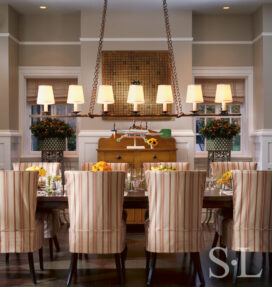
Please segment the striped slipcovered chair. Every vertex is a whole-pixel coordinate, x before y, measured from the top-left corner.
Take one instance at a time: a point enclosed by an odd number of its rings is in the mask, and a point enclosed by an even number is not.
[[[128,172],[129,170],[129,164],[127,163],[108,163],[108,165],[110,165],[112,169],[112,171],[123,171]],[[82,165],[82,170],[85,171],[90,171],[92,170],[92,166],[96,164],[95,162],[83,162]]]
[[[33,252],[39,249],[40,267],[43,271],[43,253],[42,249],[43,241],[43,224],[35,219],[37,199],[38,172],[20,171],[0,171],[0,249],[0,253],[6,253],[6,259],[8,264],[8,257],[10,253],[28,253],[28,259],[31,276],[33,284],[36,284],[36,280],[33,257]]]
[[[223,174],[231,170],[256,170],[257,168],[257,163],[255,162],[212,162],[211,165],[211,173],[213,178],[217,180],[217,179],[221,178]],[[224,219],[232,216],[232,212],[230,215],[228,211],[224,211],[220,209],[215,209],[214,212],[214,218],[215,226],[216,230],[212,246],[213,249],[217,244],[219,240],[221,247],[222,245],[222,222]]]
[[[126,250],[126,224],[122,218],[125,182],[125,172],[121,171],[90,172],[88,171],[66,171],[65,176],[67,189],[69,208],[70,225],[69,234],[69,250],[72,254],[70,268],[66,284],[67,286],[71,283],[72,277],[77,268],[77,264],[78,254],[115,254],[115,258],[116,266],[120,280],[123,282],[124,278]]]
[[[201,217],[206,177],[206,171],[145,171],[149,202],[149,218],[146,222],[146,247],[148,276],[147,285],[151,284],[152,274],[155,268],[156,256],[157,253],[189,253],[194,264],[195,270],[199,277],[201,283],[205,283],[202,271],[199,252],[203,250],[204,246],[204,241],[201,222]]]
[[[39,218],[43,221],[44,225],[44,238],[49,240],[50,259],[53,260],[53,242],[54,242],[57,253],[58,251],[59,253],[60,249],[57,237],[57,233],[59,232],[60,226],[59,210],[55,209],[57,210],[52,210],[52,212],[46,212],[38,213]],[[18,163],[13,163],[13,169],[19,171],[24,171],[28,168],[33,166],[42,167],[46,170],[47,174],[51,176],[55,176],[60,174],[60,170],[61,164],[58,162],[16,162]]]
[[[270,269],[272,265],[272,219],[272,171],[240,171],[236,170],[232,172],[233,184],[233,219],[227,219],[223,221],[223,243],[230,249],[236,251],[236,257],[237,263],[235,266],[233,277],[233,283],[236,283],[237,274],[240,263],[241,252],[256,252],[269,253]]]
[[[182,171],[188,171],[190,168],[190,163],[188,162],[144,162],[143,165],[144,171],[151,170],[152,167],[160,167],[158,166],[163,165],[167,167],[175,167],[177,170]]]

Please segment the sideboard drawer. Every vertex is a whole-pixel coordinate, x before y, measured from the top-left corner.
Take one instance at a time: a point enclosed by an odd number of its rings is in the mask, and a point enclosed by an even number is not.
[[[148,151],[150,152],[140,153],[138,154],[139,158],[140,158],[141,162],[164,162],[171,161],[170,152],[164,151]]]
[[[110,151],[108,152],[105,151],[103,152],[104,156],[103,160],[107,162],[122,162],[133,163],[133,155],[132,153],[122,152],[123,151],[117,152]]]

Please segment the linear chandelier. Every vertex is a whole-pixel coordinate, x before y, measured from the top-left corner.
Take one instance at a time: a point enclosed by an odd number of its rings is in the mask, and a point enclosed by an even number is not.
[[[156,118],[161,117],[170,118],[174,117],[178,118],[182,117],[209,116],[234,116],[234,114],[228,114],[226,104],[232,102],[232,97],[230,85],[225,85],[221,84],[217,85],[215,99],[215,103],[222,103],[222,110],[220,114],[201,114],[197,109],[197,103],[203,103],[203,98],[201,85],[188,85],[187,92],[186,103],[193,103],[193,112],[185,114],[182,110],[182,98],[179,90],[178,79],[176,69],[169,18],[168,9],[166,0],[162,0],[162,4],[166,31],[170,63],[171,77],[171,85],[158,85],[156,104],[163,104],[163,111],[159,114],[141,114],[138,110],[138,105],[144,104],[144,96],[143,87],[138,81],[134,81],[129,87],[127,103],[133,104],[133,109],[129,114],[125,114],[112,113],[108,111],[108,105],[113,104],[114,100],[113,90],[111,85],[102,85],[98,86],[98,82],[100,69],[105,27],[108,2],[108,0],[104,0],[104,4],[100,31],[100,35],[97,53],[96,62],[93,80],[92,91],[88,114],[81,114],[77,106],[84,103],[83,87],[79,85],[70,85],[68,92],[67,103],[75,105],[73,114],[59,115],[50,115],[48,109],[48,105],[54,104],[55,102],[52,86],[39,86],[38,91],[37,104],[44,105],[44,112],[40,115],[30,115],[30,117],[87,117],[92,118],[99,117],[124,118],[133,119],[141,117],[150,118]],[[94,108],[96,103],[103,104],[103,112],[100,114],[94,114]],[[175,104],[176,113],[167,113],[167,104]],[[235,113],[235,116],[240,115]]]

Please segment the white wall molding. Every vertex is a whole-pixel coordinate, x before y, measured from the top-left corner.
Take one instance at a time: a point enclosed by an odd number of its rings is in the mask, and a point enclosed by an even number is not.
[[[5,137],[16,136],[20,136],[22,135],[18,132],[20,131],[14,130],[0,130],[0,137]]]
[[[97,161],[97,152],[98,142],[100,138],[105,137],[110,137],[112,134],[112,132],[108,130],[81,130],[78,136],[79,166],[81,166],[82,162],[87,161],[93,162]],[[194,167],[194,151],[193,147],[195,146],[195,138],[194,134],[192,130],[172,130],[172,136],[176,139],[177,155],[177,161],[186,161],[190,162],[191,169]]]
[[[253,42],[251,41],[193,41],[192,45],[252,45]]]
[[[21,45],[37,45],[41,46],[52,45],[78,45],[82,44],[78,41],[23,41],[18,43]]]
[[[252,44],[253,44],[259,40],[264,37],[267,37],[272,36],[272,32],[263,32],[261,33],[253,39]]]
[[[77,78],[79,83],[81,83],[81,71],[80,67],[63,67],[53,66],[49,67],[41,66],[37,66],[31,67],[33,66],[24,67],[20,66],[19,69],[19,132],[23,135],[21,143],[20,156],[24,157],[27,156],[40,156],[40,152],[31,152],[30,136],[29,131],[30,122],[29,118],[27,114],[27,100],[26,102],[27,94],[27,87],[26,82],[28,78]]]

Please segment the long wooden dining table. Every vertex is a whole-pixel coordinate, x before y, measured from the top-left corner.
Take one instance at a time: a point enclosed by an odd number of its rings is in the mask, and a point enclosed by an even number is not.
[[[216,208],[233,209],[233,204],[232,195],[223,193],[218,190],[207,190],[204,192],[203,203],[203,208]],[[68,208],[68,198],[65,194],[60,196],[37,196],[37,210],[59,209],[63,209]],[[148,209],[148,197],[144,191],[132,191],[127,193],[124,197],[124,209]]]

